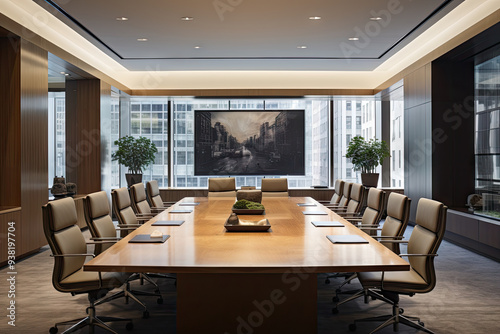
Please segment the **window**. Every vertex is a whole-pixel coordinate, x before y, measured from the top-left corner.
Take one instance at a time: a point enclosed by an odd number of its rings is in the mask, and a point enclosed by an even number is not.
[[[346,116],[346,129],[351,129],[352,127],[352,117],[350,116]]]
[[[396,159],[395,155],[395,150],[392,150],[392,170],[395,171],[396,161],[395,163]]]
[[[361,120],[361,116],[356,116],[356,129],[361,129],[361,123],[362,125]]]
[[[48,186],[52,188],[54,176],[66,176],[66,145],[65,138],[66,140],[65,131],[65,92],[48,92],[48,118],[49,116],[48,125],[48,161],[49,165],[48,172]]]

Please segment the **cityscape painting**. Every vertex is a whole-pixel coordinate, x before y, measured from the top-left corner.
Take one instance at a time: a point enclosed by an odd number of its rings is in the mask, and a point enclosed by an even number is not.
[[[195,115],[195,154],[194,175],[305,175],[304,110],[268,111],[210,111],[196,110]]]

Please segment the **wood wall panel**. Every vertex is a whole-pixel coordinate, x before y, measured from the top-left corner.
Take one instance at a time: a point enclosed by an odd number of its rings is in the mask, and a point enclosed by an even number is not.
[[[15,237],[16,243],[18,239],[17,227],[21,225],[21,220],[20,215],[21,217],[20,209],[15,210],[17,211],[5,213],[0,213],[0,245],[2,245],[0,249],[0,267],[5,265],[7,258],[7,242],[8,234],[7,236],[8,228],[8,222],[15,222],[14,226],[16,229],[15,233]],[[17,246],[16,249],[17,251]]]
[[[73,182],[77,184],[77,192],[80,194],[87,194],[101,190],[101,146],[100,131],[101,85],[100,80],[94,79],[66,81],[66,182]]]
[[[21,172],[20,168],[21,160],[21,149],[20,145],[21,141],[20,118],[20,42],[19,38],[0,38],[0,65],[2,69],[0,73],[0,144],[0,206],[14,206],[19,207],[21,204]]]
[[[42,224],[42,213],[41,206],[47,203],[48,199],[48,78],[47,52],[31,43],[22,40],[21,47],[21,170],[21,227],[18,232],[22,236],[19,252],[24,253],[31,252],[46,244]]]

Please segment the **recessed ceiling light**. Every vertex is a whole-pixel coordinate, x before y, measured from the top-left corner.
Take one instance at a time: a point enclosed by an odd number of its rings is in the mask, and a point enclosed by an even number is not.
[[[370,20],[374,21],[378,21],[383,19],[380,17],[371,17]]]
[[[301,46],[297,46],[298,49],[305,49],[308,47],[303,45]]]
[[[146,38],[138,38],[137,41],[144,42],[149,40]]]
[[[198,46],[193,47],[196,49],[200,49],[202,47]]]
[[[129,19],[126,17],[117,17],[116,20],[119,21],[126,21]]]
[[[65,72],[61,72],[59,73],[66,76],[70,76],[70,74]]]
[[[187,17],[182,17],[181,20],[186,21],[190,21],[194,20],[194,18],[192,17],[185,16]]]
[[[308,18],[311,20],[321,20],[321,17],[319,16],[312,16]]]
[[[356,41],[360,39],[356,37],[352,37],[348,39],[351,41]]]

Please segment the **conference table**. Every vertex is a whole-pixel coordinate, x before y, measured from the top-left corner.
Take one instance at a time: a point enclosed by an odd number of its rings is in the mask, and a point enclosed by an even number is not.
[[[317,273],[380,271],[398,271],[409,270],[409,263],[330,210],[309,197],[263,198],[262,203],[265,207],[264,215],[238,215],[240,219],[253,220],[267,218],[272,228],[264,232],[228,232],[224,226],[236,199],[219,197],[213,198],[192,197],[185,198],[150,220],[104,252],[88,262],[83,269],[87,271],[99,271],[177,273],[177,333],[317,333]],[[151,234],[155,229],[170,236],[165,243],[128,243],[130,239],[139,234]],[[339,244],[329,242],[328,235],[359,235],[369,243]],[[311,223],[319,221],[340,221],[344,227],[316,227]],[[151,226],[155,221],[184,220],[181,226]],[[189,213],[171,213],[172,210],[193,210]]]

